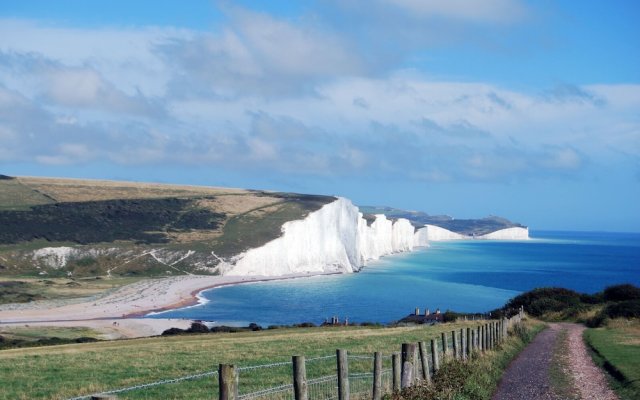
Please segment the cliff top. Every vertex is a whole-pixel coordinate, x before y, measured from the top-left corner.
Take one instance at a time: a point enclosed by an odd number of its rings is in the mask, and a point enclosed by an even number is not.
[[[359,206],[360,210],[365,214],[377,214],[382,213],[386,215],[390,218],[404,218],[410,220],[415,227],[421,227],[427,224],[438,226],[451,231],[465,235],[483,235],[503,229],[514,227],[525,227],[524,225],[513,222],[505,218],[496,216],[492,216],[476,219],[456,219],[447,215],[430,215],[421,211],[411,211],[382,206]]]

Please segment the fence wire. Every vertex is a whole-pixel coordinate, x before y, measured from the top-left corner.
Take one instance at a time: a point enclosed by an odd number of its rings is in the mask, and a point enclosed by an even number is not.
[[[293,361],[282,361],[273,363],[238,367],[237,371],[240,384],[239,391],[239,400],[294,400],[294,389],[292,381]],[[307,382],[308,398],[315,400],[333,400],[338,398],[338,379],[336,375],[336,354],[312,357],[305,360],[308,381]],[[371,398],[373,390],[373,355],[348,354],[349,366],[349,395],[354,399]],[[113,395],[165,385],[201,379],[218,375],[218,371],[207,371],[201,373],[158,381],[71,398],[67,400],[82,400],[101,395]],[[392,355],[382,355],[381,388],[384,394],[393,391],[393,371],[391,367]],[[447,337],[446,351],[439,336],[436,341],[436,351],[441,364],[454,357],[452,336],[450,331],[445,333]],[[467,332],[456,331],[458,358],[465,346]],[[431,346],[427,345],[424,353],[428,368],[427,375],[432,376],[434,372],[433,368]],[[480,328],[474,327],[473,351],[479,351],[480,345],[484,348],[486,343],[481,343]],[[415,364],[415,377],[420,381],[424,375],[419,352]],[[473,348],[468,348],[465,353],[470,354]],[[508,320],[510,327],[515,322]]]
[[[218,371],[210,371],[197,374],[175,378],[162,380],[149,383],[136,385],[124,388],[117,389],[93,394],[70,398],[67,400],[81,400],[90,399],[95,396],[102,395],[113,395],[141,389],[146,389],[157,386],[161,385],[177,383],[185,381],[194,380],[218,375]]]

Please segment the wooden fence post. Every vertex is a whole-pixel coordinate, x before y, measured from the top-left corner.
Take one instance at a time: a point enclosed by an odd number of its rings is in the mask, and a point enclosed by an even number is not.
[[[117,400],[117,396],[115,395],[102,395],[98,394],[90,397],[90,400]]]
[[[447,356],[448,349],[447,336],[445,332],[442,332],[441,334],[442,346],[442,353],[443,362],[446,360]]]
[[[437,342],[435,339],[431,339],[431,346],[432,362],[434,373],[438,371],[439,367],[439,360],[438,355]]]
[[[305,356],[292,356],[293,371],[293,375],[294,395],[295,400],[308,400],[308,392],[305,360]]]
[[[466,333],[466,359],[470,359],[473,348],[473,341],[472,330],[471,328],[467,328]]]
[[[460,350],[457,335],[455,330],[453,331],[452,332],[452,336],[453,354],[453,358],[456,359],[460,357]]]
[[[475,329],[471,329],[471,344],[470,355],[477,351],[476,342],[476,331]]]
[[[464,330],[462,327],[460,330],[460,359],[462,360],[466,360],[466,342],[464,334]]]
[[[349,400],[350,398],[349,382],[348,371],[348,360],[347,351],[343,349],[337,349],[337,366],[338,388],[338,400]]]
[[[238,400],[238,376],[235,365],[225,364],[219,364],[219,369],[218,373],[219,379],[219,400]]]
[[[401,382],[401,386],[403,389],[412,386],[414,383],[416,375],[415,366],[415,361],[417,348],[415,343],[402,343],[402,363]]]
[[[393,386],[393,391],[399,391],[401,388],[401,360],[400,353],[392,353],[392,364]]]
[[[426,343],[423,341],[419,341],[419,352],[422,369],[422,379],[428,382],[431,382],[429,363],[427,354]]]
[[[373,383],[373,395],[372,400],[381,400],[382,396],[382,354],[379,352],[375,352],[374,355]]]

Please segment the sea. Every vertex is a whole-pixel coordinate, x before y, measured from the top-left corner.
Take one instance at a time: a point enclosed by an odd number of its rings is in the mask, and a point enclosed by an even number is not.
[[[631,283],[640,286],[640,233],[530,231],[531,241],[483,241],[479,240],[440,242],[432,242],[430,247],[411,252],[387,256],[369,264],[358,273],[334,275],[245,284],[217,288],[201,292],[202,304],[152,315],[156,318],[183,318],[209,321],[216,325],[244,326],[253,322],[263,326],[296,324],[304,322],[321,323],[334,316],[342,321],[387,323],[398,320],[414,311],[417,306],[421,309],[475,313],[487,312],[503,305],[510,299],[525,291],[540,287],[563,287],[586,293],[602,291],[606,286],[622,283]]]

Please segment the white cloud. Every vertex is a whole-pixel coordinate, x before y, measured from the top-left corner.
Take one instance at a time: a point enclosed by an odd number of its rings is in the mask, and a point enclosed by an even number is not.
[[[522,19],[526,12],[526,8],[522,2],[515,0],[484,0],[480,1],[472,0],[449,0],[445,1],[433,0],[381,0],[382,3],[386,3],[401,8],[409,14],[413,16],[421,18],[428,17],[441,17],[464,20],[473,22],[492,23],[511,23]]]
[[[202,165],[252,171],[330,176],[367,175],[405,177],[436,182],[463,180],[506,181],[557,174],[575,175],[592,163],[605,165],[621,153],[640,159],[640,122],[636,116],[640,105],[640,85],[561,85],[536,93],[512,90],[488,83],[433,80],[413,70],[399,69],[402,59],[383,73],[363,65],[368,56],[346,39],[320,23],[281,19],[232,7],[228,12],[230,21],[217,32],[196,32],[166,28],[132,28],[127,30],[54,28],[32,22],[10,21],[0,25],[0,158],[53,165],[103,161],[124,164]],[[477,22],[503,22],[495,14],[519,3],[502,0],[489,1],[481,11],[476,4],[459,11],[451,5],[396,0],[394,7],[423,7],[415,12]]]

